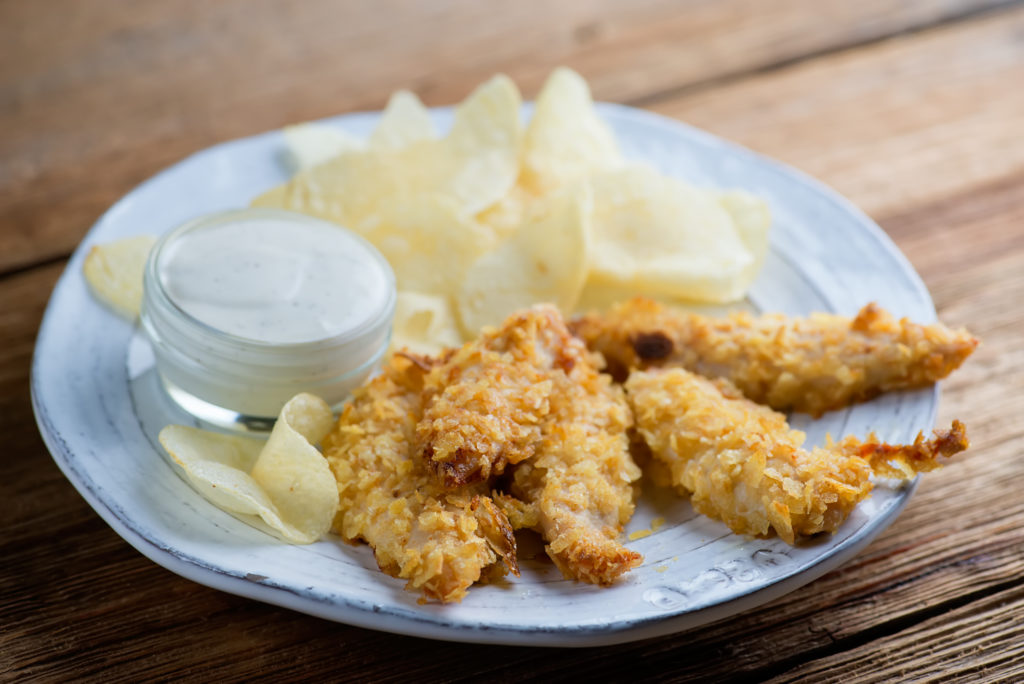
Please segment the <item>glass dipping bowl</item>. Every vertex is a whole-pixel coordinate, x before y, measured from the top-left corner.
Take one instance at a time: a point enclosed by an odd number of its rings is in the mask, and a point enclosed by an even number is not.
[[[337,225],[302,214],[274,209],[241,209],[205,216],[188,222],[164,235],[152,250],[145,269],[141,325],[153,348],[157,374],[170,399],[201,421],[223,429],[260,432],[270,430],[284,402],[299,392],[309,392],[320,396],[332,406],[337,406],[376,369],[388,346],[396,298],[394,274],[385,258],[367,240]],[[165,280],[167,265],[176,258],[173,246],[188,235],[234,224],[254,225],[256,221],[294,231],[317,231],[324,236],[324,226],[335,232],[362,264],[387,289],[362,303],[372,302],[372,306],[343,329],[333,330],[320,339],[281,343],[232,334],[198,318],[177,300]]]

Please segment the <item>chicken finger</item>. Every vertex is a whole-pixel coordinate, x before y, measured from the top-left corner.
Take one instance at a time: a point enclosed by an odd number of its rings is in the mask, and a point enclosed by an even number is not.
[[[569,373],[557,378],[552,396],[552,416],[545,426],[543,437],[535,458],[520,465],[513,472],[511,492],[534,509],[538,528],[547,543],[546,551],[565,577],[595,584],[609,585],[624,573],[643,562],[640,554],[621,545],[618,538],[634,511],[635,483],[642,474],[630,455],[627,431],[633,421],[620,388],[612,385],[609,378],[600,374],[588,363],[581,362]]]
[[[820,313],[804,318],[738,313],[719,319],[672,310],[650,300],[638,298],[622,303],[605,314],[590,314],[578,318],[570,325],[589,347],[605,356],[609,372],[623,380],[629,370],[656,367],[680,367],[710,377],[727,378],[749,398],[781,411],[796,410],[816,416],[889,391],[925,386],[949,375],[972,353],[979,341],[964,330],[952,330],[940,324],[922,325],[894,318],[875,304],[868,304],[854,318]]]
[[[332,529],[348,541],[363,540],[372,545],[379,568],[390,575],[408,580],[406,589],[421,592],[425,598],[447,602],[462,600],[471,584],[492,573],[503,574],[499,561],[518,576],[515,541],[508,519],[487,495],[486,486],[468,487],[453,493],[440,486],[413,448],[416,425],[422,414],[423,375],[430,361],[395,355],[376,378],[356,392],[323,444],[325,454],[338,483],[341,504]]]
[[[534,455],[541,436],[541,425],[550,411],[549,396],[552,391],[551,370],[571,366],[575,361],[563,351],[572,338],[556,310],[539,309],[511,316],[500,328],[485,330],[480,337],[449,353],[429,371],[424,380],[424,415],[417,427],[417,445],[428,465],[446,487],[454,488],[500,475],[508,464],[518,463]],[[549,323],[550,316],[557,316],[557,325]]]
[[[951,456],[969,447],[963,424],[954,421],[952,429],[926,441],[921,434],[912,445],[885,445],[873,435],[863,442],[853,437],[810,450],[801,448],[805,434],[789,428],[785,416],[745,399],[733,385],[723,380],[709,380],[679,368],[632,373],[625,385],[639,432],[675,487],[691,494],[693,507],[699,512],[726,523],[735,533],[765,535],[772,529],[790,545],[799,537],[837,529],[858,503],[872,491],[871,474],[905,479],[938,466],[938,456]]]

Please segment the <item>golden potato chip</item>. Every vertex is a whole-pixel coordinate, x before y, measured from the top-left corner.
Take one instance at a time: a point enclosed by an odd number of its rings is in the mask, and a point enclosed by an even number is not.
[[[717,193],[696,189],[677,179],[665,177],[646,167],[632,166],[595,175],[592,179],[595,200],[593,253],[591,276],[593,280],[633,289],[638,293],[648,293],[709,302],[728,302],[741,298],[753,280],[758,258],[742,239],[730,212],[719,202]]]
[[[564,191],[537,205],[516,234],[472,265],[456,302],[463,331],[467,336],[475,336],[483,326],[499,324],[511,312],[539,302],[553,303],[566,313],[572,310],[586,280],[591,227],[592,200],[589,187],[584,184],[570,191]]]
[[[401,172],[396,155],[392,153],[383,154],[369,150],[356,150],[333,158],[297,174],[289,182],[271,189],[252,200],[251,206],[288,209],[322,218],[357,231],[362,230],[363,221],[372,217],[382,199],[390,197],[394,201],[398,196],[398,176]]]
[[[322,399],[308,394],[300,394],[287,401],[267,442],[245,436],[227,435],[179,425],[170,425],[161,430],[159,440],[173,460],[182,468],[192,486],[213,504],[250,524],[292,543],[313,543],[328,531],[338,505],[337,485],[326,460],[313,445],[326,435],[334,422],[330,409]]]
[[[398,291],[396,302],[391,343],[391,352],[403,349],[419,354],[436,355],[447,347],[458,347],[464,342],[449,297],[441,295],[433,295],[412,291]]]
[[[456,109],[452,130],[433,148],[409,148],[408,163],[423,173],[423,178],[434,193],[451,197],[457,201],[460,213],[466,216],[477,214],[504,198],[519,176],[519,156],[522,145],[522,126],[519,120],[519,109],[522,102],[518,90],[508,77],[499,75],[475,89]]]
[[[283,131],[285,138],[288,163],[295,172],[313,167],[346,152],[362,149],[365,145],[356,138],[335,127],[316,123],[307,123],[285,127]]]
[[[505,75],[497,75],[478,88],[456,109],[453,127],[445,141],[453,168],[447,190],[459,199],[469,214],[476,214],[500,200],[515,183],[519,173],[519,160],[523,137],[520,119],[521,96],[514,83]]]
[[[312,541],[319,538],[328,530],[338,505],[337,485],[325,458],[314,447],[330,430],[334,421],[330,408],[323,399],[309,394],[298,394],[285,404],[266,444],[255,463],[250,474],[274,502],[281,519]]]
[[[494,248],[497,241],[492,230],[470,219],[460,217],[456,203],[450,198],[439,195],[425,195],[382,207],[374,216],[375,225],[364,232],[366,238],[377,247],[389,262],[395,272],[397,289],[449,296],[460,288],[467,269],[480,256]]]
[[[525,132],[523,160],[524,183],[536,193],[557,189],[590,173],[617,165],[621,159],[613,133],[595,111],[588,85],[576,72],[566,68],[558,68],[549,76],[536,101],[534,113]]]
[[[543,197],[539,197],[533,194],[522,185],[517,182],[499,201],[477,215],[477,221],[493,229],[494,233],[500,238],[507,238],[517,231],[525,218],[530,212],[534,204],[543,201]]]
[[[369,142],[370,146],[379,149],[401,149],[417,141],[437,139],[437,135],[429,112],[423,105],[416,95],[408,91],[400,90],[392,94],[379,123],[371,135]]]
[[[471,217],[500,200],[516,182],[522,134],[519,118],[520,97],[515,87],[507,77],[499,76],[482,85],[457,108],[452,131],[442,140],[425,139],[412,142],[399,149],[371,149],[344,154],[298,174],[288,183],[271,190],[253,200],[253,205],[290,209],[324,218],[358,231],[368,230],[378,220],[376,214],[383,209],[424,196],[445,196],[452,200],[460,216]]]
[[[771,213],[766,201],[748,192],[736,190],[718,193],[718,201],[730,215],[742,241],[754,256],[754,260],[746,277],[752,282],[761,268],[768,250],[771,221]]]
[[[139,314],[143,292],[143,277],[148,256],[157,239],[151,236],[136,236],[93,247],[87,255],[83,265],[84,276],[92,291],[97,298],[123,317],[134,320]]]

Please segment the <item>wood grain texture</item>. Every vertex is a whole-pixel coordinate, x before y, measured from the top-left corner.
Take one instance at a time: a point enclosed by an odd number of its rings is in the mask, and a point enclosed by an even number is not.
[[[4,434],[7,447],[17,454],[35,453],[42,443],[36,430],[30,402],[28,381],[34,343],[44,308],[58,276],[63,268],[63,264],[56,264],[0,279],[0,292],[2,296],[0,308],[0,434]],[[0,489],[10,485],[11,481],[0,477]],[[6,499],[0,493],[0,500]]]
[[[770,681],[775,682],[838,682],[851,683],[901,679],[934,680],[962,680],[975,682],[1018,681],[1024,677],[1024,622],[1019,618],[1024,611],[1024,587],[1018,586],[996,593],[968,606],[931,619],[876,642],[802,666]],[[1009,648],[992,648],[996,644],[1008,644]]]
[[[455,102],[493,72],[506,71],[531,95],[554,65],[569,64],[590,78],[598,98],[627,102],[940,23],[1005,5],[1005,0],[899,0],[821,1],[809,13],[806,0],[716,0],[616,2],[605,0],[487,4],[464,0],[425,4],[412,0],[365,2],[250,0],[143,2],[52,0],[44,4],[9,1],[0,4],[0,253],[0,273],[67,254],[103,211],[133,186],[163,167],[212,143],[276,128],[285,124],[360,109],[379,108],[395,88],[415,89],[430,105]]]
[[[1024,83],[1024,11],[1024,6],[970,22],[941,26],[915,35],[912,40],[896,39],[858,49],[852,49],[763,74],[752,75],[708,91],[656,103],[652,109],[703,128],[791,164],[828,183],[875,217],[956,194],[1019,173],[1024,167],[1024,150],[1020,133],[1024,115],[1024,89],[1010,85]]]
[[[1024,457],[1024,145],[1024,8],[985,9],[1003,3],[887,2],[803,2],[582,3],[502,5],[392,3],[385,13],[352,3],[309,2],[300,14],[273,2],[75,3],[0,3],[0,273],[0,384],[0,430],[5,443],[0,492],[0,681],[343,679],[381,681],[536,678],[618,680],[654,677],[684,681],[888,681],[917,678],[1020,681],[1024,659]],[[93,513],[49,458],[34,425],[28,392],[30,354],[43,309],[67,252],[106,205],[157,168],[209,143],[293,121],[379,105],[393,87],[414,87],[432,103],[450,102],[494,70],[508,70],[530,92],[559,61],[581,68],[604,99],[638,101],[795,164],[838,188],[874,215],[922,274],[944,322],[968,326],[984,344],[944,386],[939,422],[966,421],[974,447],[949,467],[926,475],[911,503],[894,525],[852,562],[770,605],[692,632],[611,648],[553,651],[438,643],[346,627],[213,591],[160,569],[126,544]],[[440,47],[435,34],[454,25],[461,29]]]

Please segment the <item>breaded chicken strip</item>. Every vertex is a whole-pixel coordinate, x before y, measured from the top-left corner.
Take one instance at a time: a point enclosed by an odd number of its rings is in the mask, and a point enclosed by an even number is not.
[[[954,455],[969,447],[963,424],[955,420],[949,432],[937,432],[931,441],[919,435],[913,444],[900,446],[881,444],[873,434],[864,442],[853,437],[819,448],[801,449],[805,434],[789,428],[785,416],[750,401],[726,380],[708,380],[679,368],[632,373],[625,385],[638,429],[673,486],[690,493],[696,511],[725,522],[735,533],[766,535],[771,528],[790,545],[799,537],[837,529],[859,502],[867,497],[873,487],[869,477],[873,473],[886,477],[905,478],[938,467],[937,457]]]
[[[514,468],[509,491],[526,505],[509,507],[514,524],[531,522],[547,543],[545,550],[565,577],[605,586],[643,561],[641,555],[624,547],[617,539],[635,509],[635,483],[642,474],[630,455],[627,433],[633,420],[621,388],[612,385],[610,378],[599,373],[594,359],[581,342],[572,336],[558,311],[552,306],[539,306],[511,317],[493,339],[510,349],[531,350],[527,357],[545,371],[552,385],[549,397],[549,413],[545,418],[534,456]],[[508,503],[508,498],[498,498],[499,505]]]
[[[512,529],[504,513],[489,499],[485,486],[469,487],[451,493],[439,484],[413,447],[416,426],[422,415],[423,379],[430,360],[396,354],[377,377],[355,392],[331,434],[323,441],[324,452],[338,483],[341,504],[332,529],[349,541],[364,540],[373,547],[378,565],[385,573],[408,580],[406,588],[442,602],[459,601],[485,572],[503,573],[498,561],[503,560],[508,569],[518,576],[515,542]]]
[[[972,353],[979,341],[964,330],[952,330],[940,324],[922,325],[896,319],[873,303],[864,307],[855,318],[818,313],[805,318],[738,313],[719,319],[673,310],[648,299],[638,298],[622,303],[605,314],[589,314],[574,320],[571,326],[590,348],[604,355],[610,372],[622,380],[631,368],[681,367],[708,377],[727,378],[749,398],[782,411],[795,410],[817,415],[890,391],[924,386],[946,377]]]
[[[620,388],[612,385],[610,377],[600,374],[583,356],[581,347],[581,360],[570,373],[556,378],[552,398],[552,415],[547,423],[535,458],[520,465],[513,472],[511,493],[527,504],[526,512],[515,511],[510,515],[515,525],[519,515],[537,520],[535,525],[547,543],[546,551],[565,577],[595,584],[608,585],[625,572],[643,562],[641,555],[620,545],[618,538],[634,511],[635,483],[642,474],[630,455],[627,431],[633,421]],[[498,498],[499,506],[506,500]]]
[[[500,328],[486,329],[480,337],[449,353],[429,371],[425,379],[424,417],[417,427],[417,444],[429,466],[445,486],[453,488],[501,474],[508,464],[515,464],[533,456],[540,441],[542,424],[550,412],[550,397],[553,387],[551,372],[570,368],[576,359],[567,354],[565,344],[572,339],[558,313],[549,307],[512,315]]]
[[[583,344],[572,336],[558,311],[553,306],[539,306],[511,315],[499,328],[491,329],[442,360],[425,376],[426,406],[417,433],[424,459],[446,487],[457,486],[503,472],[507,464],[515,464],[510,487],[512,495],[497,498],[519,527],[534,527],[547,542],[546,550],[566,577],[606,585],[641,561],[640,555],[623,547],[616,539],[635,509],[633,483],[641,474],[629,454],[626,433],[632,419],[620,388],[612,387],[609,378],[601,376]]]

